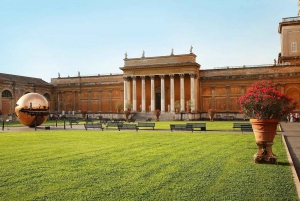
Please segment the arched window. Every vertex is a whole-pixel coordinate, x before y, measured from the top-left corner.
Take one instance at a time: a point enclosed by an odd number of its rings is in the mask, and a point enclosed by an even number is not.
[[[2,97],[11,98],[12,96],[11,92],[8,90],[4,90],[2,93]]]
[[[47,93],[45,93],[44,96],[49,102],[50,99],[50,95]]]

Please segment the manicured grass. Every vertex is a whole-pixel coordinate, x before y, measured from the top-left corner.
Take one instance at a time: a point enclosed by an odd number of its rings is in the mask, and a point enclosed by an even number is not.
[[[107,131],[82,131],[69,130],[65,131],[46,131],[13,133],[1,132],[0,149],[0,200],[298,200],[296,191],[291,172],[283,145],[278,134],[276,137],[273,149],[278,158],[279,165],[253,164],[253,155],[257,150],[253,135],[247,134],[225,134],[180,132],[158,131],[127,131],[121,132],[113,130]]]

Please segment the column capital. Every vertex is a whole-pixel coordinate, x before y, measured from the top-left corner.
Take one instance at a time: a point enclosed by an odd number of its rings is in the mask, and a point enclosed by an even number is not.
[[[228,89],[231,87],[228,85],[225,86],[227,90]]]
[[[191,78],[197,78],[197,74],[193,73],[191,73],[189,74]]]
[[[174,78],[174,74],[170,74],[168,75],[172,78]]]
[[[129,81],[130,80],[130,76],[123,76],[124,81]]]
[[[136,80],[136,76],[132,76],[130,77],[134,80]]]
[[[239,86],[243,89],[245,88],[245,85],[243,85]]]
[[[107,90],[110,92],[108,93],[112,93],[113,90],[111,89]]]
[[[165,75],[159,75],[160,78],[163,79]]]
[[[185,74],[179,74],[180,77],[183,78]]]
[[[150,75],[150,78],[153,79],[154,79],[155,75]]]
[[[213,91],[215,88],[215,86],[210,86],[210,87]]]
[[[140,76],[142,80],[145,80],[145,77],[147,76],[143,75],[141,76]]]

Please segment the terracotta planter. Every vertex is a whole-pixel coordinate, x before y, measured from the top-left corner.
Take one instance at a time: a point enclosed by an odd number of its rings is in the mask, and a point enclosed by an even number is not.
[[[258,147],[258,151],[254,156],[254,162],[257,163],[271,163],[273,164],[277,162],[276,156],[273,154],[272,149],[273,141],[276,134],[277,126],[280,120],[276,119],[250,119],[250,124],[251,122],[253,130],[255,137],[256,143]]]
[[[159,121],[159,115],[156,115],[156,121]]]
[[[208,115],[211,122],[212,120],[213,122],[214,115]]]

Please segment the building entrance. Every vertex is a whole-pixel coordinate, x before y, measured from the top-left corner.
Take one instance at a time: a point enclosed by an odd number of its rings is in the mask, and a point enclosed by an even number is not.
[[[155,109],[157,109],[161,110],[161,93],[156,93],[155,98]]]

